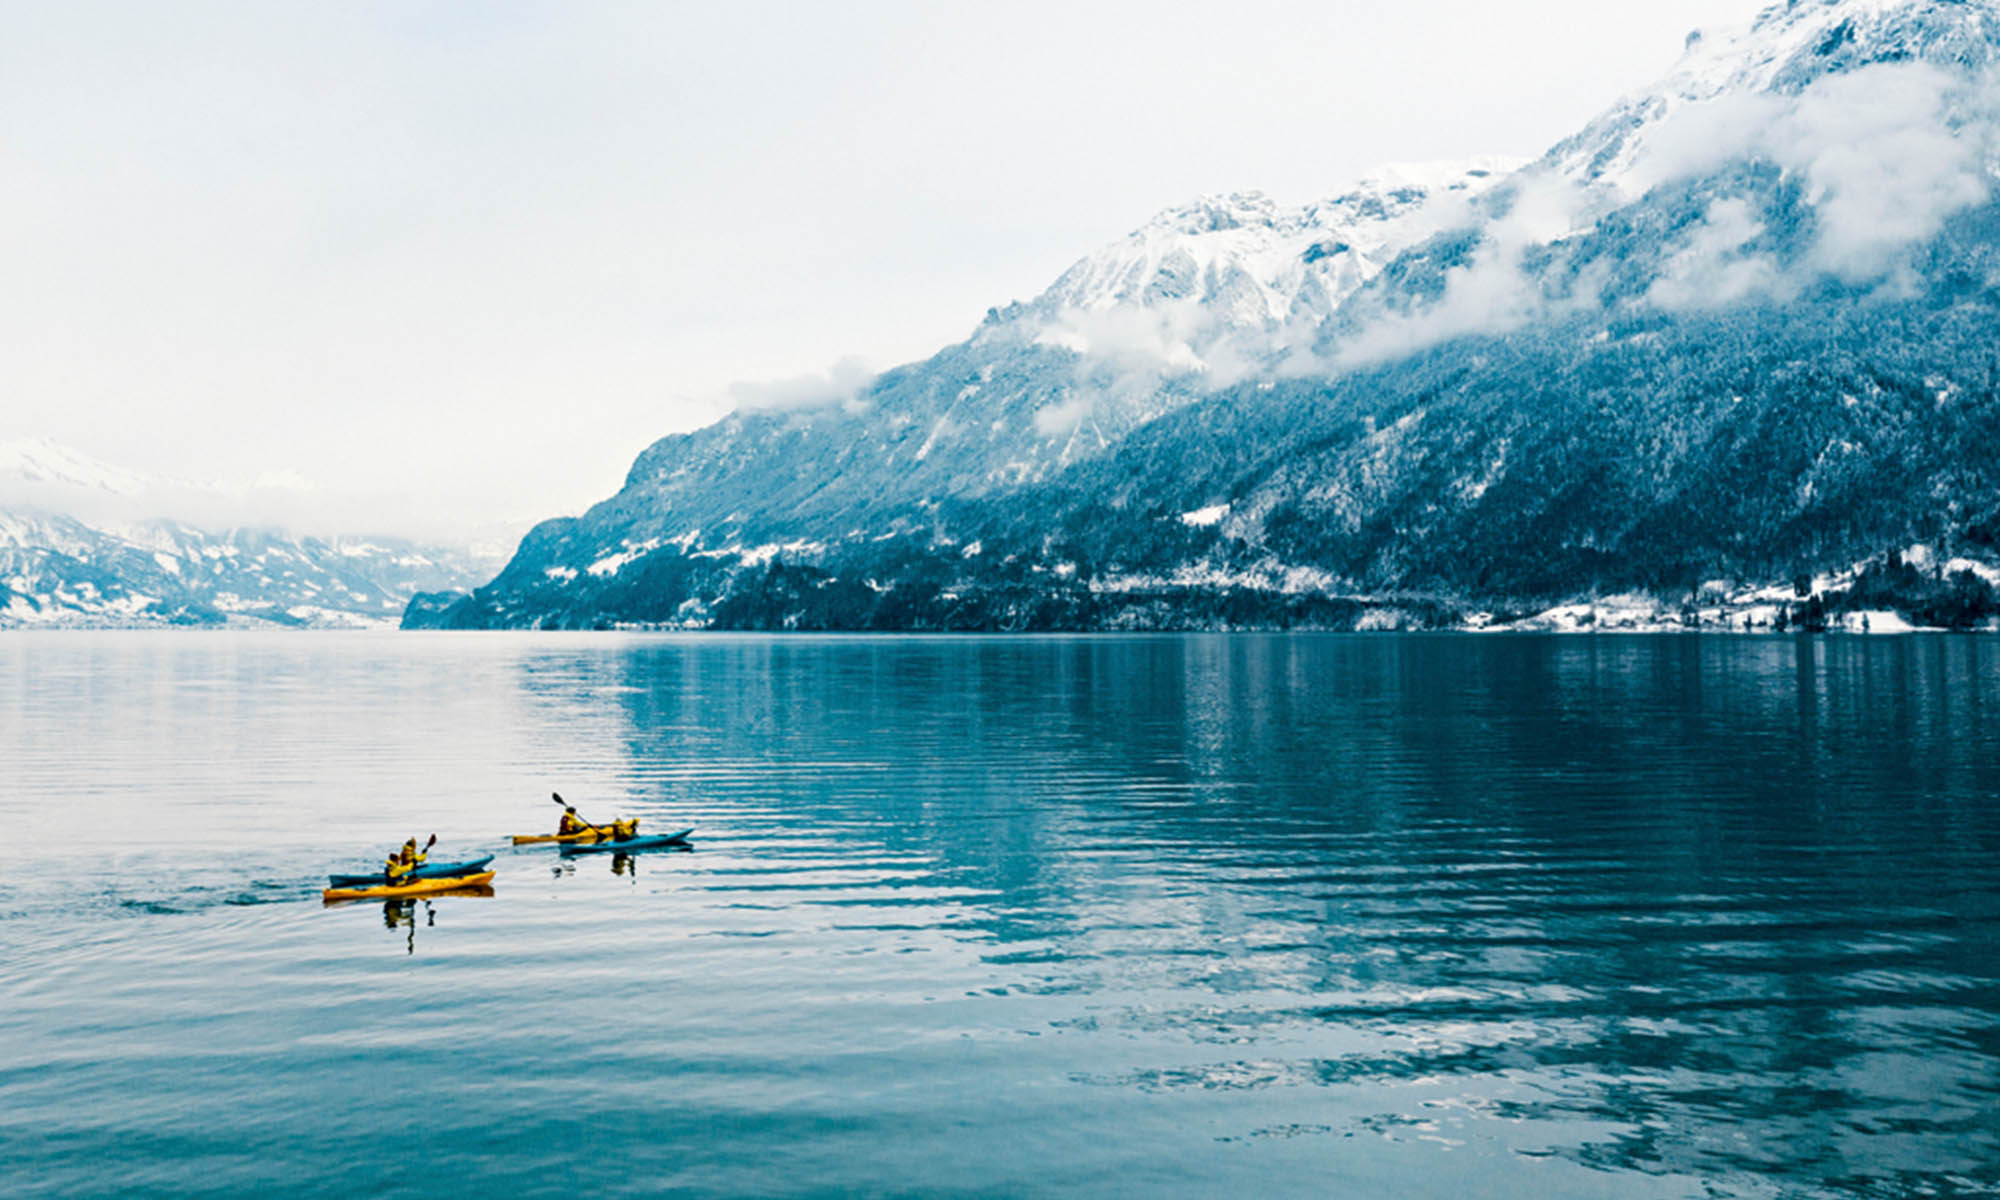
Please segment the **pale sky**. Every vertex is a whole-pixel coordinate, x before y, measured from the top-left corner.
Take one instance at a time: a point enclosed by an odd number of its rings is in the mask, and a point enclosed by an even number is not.
[[[657,436],[702,425],[728,409],[731,384],[803,376],[854,356],[879,369],[921,357],[968,334],[989,306],[1036,295],[1068,265],[1169,206],[1208,192],[1256,189],[1293,204],[1330,192],[1376,164],[1496,153],[1532,156],[1673,64],[1689,29],[1747,21],[1762,0],[1515,0],[1119,2],[712,4],[383,0],[376,2],[0,0],[0,438],[44,435],[121,466],[203,480],[302,474],[328,527],[437,535],[579,511],[616,490],[633,456]]]

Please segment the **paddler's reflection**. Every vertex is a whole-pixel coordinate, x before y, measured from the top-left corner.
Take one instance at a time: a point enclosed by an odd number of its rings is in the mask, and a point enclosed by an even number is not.
[[[415,910],[417,902],[413,900],[392,900],[384,902],[384,918],[386,927],[392,930],[403,927],[407,930],[406,941],[406,954],[414,955]],[[425,906],[428,912],[429,906],[427,902]]]
[[[391,930],[402,929],[406,931],[406,953],[414,954],[415,930],[419,923],[416,919],[417,906],[421,903],[424,914],[423,926],[435,927],[436,911],[431,898],[391,899],[383,903],[384,926]],[[495,893],[491,886],[474,886],[454,890],[443,894],[458,897],[492,897]]]
[[[614,853],[611,862],[611,873],[616,876],[630,876],[636,883],[637,869],[637,856],[620,853]]]

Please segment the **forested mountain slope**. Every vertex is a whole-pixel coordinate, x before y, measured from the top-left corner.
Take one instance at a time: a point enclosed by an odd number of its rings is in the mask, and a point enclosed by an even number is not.
[[[1994,0],[1794,0],[1734,32],[1691,36],[1681,65],[1532,162],[1385,175],[1320,204],[1286,211],[1257,196],[1220,197],[1175,210],[1078,265],[1035,301],[995,310],[969,340],[815,409],[747,412],[647,449],[619,494],[580,518],[543,523],[498,578],[469,597],[420,597],[405,623],[465,627],[638,623],[722,627],[1057,628],[1474,623],[1610,602],[1717,620],[1818,620],[1867,605],[1952,624],[1993,615],[1986,561],[2000,559],[2000,206],[1999,4]]]

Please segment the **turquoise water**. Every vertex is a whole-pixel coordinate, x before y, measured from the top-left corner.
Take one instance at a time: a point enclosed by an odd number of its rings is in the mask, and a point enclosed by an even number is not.
[[[564,635],[232,635],[10,634],[0,646],[0,957],[0,1192],[10,1197],[340,1195],[537,1195],[1815,1196],[2000,1195],[2000,642],[1968,638],[1313,636],[998,639]],[[405,836],[437,833],[446,857],[498,854],[493,896],[321,907],[325,873],[362,869]],[[557,789],[593,816],[636,815],[652,830],[698,827],[692,851],[569,858],[503,836],[551,827]]]

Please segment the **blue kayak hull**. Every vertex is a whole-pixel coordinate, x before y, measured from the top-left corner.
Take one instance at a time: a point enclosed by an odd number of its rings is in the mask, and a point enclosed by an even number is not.
[[[416,879],[432,879],[480,873],[486,869],[494,857],[490,855],[481,859],[450,863],[426,864],[415,869],[407,878]],[[328,876],[330,886],[334,888],[361,887],[382,883],[384,876],[382,871],[364,875],[348,874],[336,874]]]
[[[622,852],[655,848],[686,847],[688,837],[694,830],[690,828],[671,834],[634,837],[629,839],[583,843],[568,843],[561,845],[560,849],[563,854]]]

